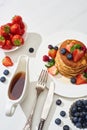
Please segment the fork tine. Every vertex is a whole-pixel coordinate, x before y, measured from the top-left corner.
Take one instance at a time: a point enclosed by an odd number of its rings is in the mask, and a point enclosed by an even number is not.
[[[42,82],[44,83],[48,82],[47,81],[48,74],[46,70],[44,70],[44,77]]]
[[[38,82],[46,82],[47,78],[47,71],[46,70],[42,70],[38,79]]]
[[[39,76],[38,81],[39,82],[41,82],[43,73],[44,70],[42,70]]]

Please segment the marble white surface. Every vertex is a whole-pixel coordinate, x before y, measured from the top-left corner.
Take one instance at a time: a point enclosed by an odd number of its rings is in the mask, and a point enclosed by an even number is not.
[[[25,48],[21,48],[20,51],[18,50],[12,53],[7,53],[5,54],[11,56],[14,62],[16,62],[18,55],[24,53],[30,56],[30,65],[29,67],[31,75],[30,76],[31,85],[29,88],[29,95],[28,95],[23,103],[17,107],[15,114],[11,117],[6,117],[4,111],[5,113],[5,101],[6,103],[5,97],[7,86],[0,84],[0,129],[3,130],[22,130],[23,127],[26,121],[26,119],[31,111],[32,105],[35,100],[35,93],[36,95],[35,88],[35,84],[40,70],[37,71],[35,60],[37,61],[37,56],[38,50],[37,52],[36,50],[34,55],[30,55],[28,51],[28,47],[31,46],[37,45],[35,49],[37,50],[40,45],[45,46],[47,46],[47,42],[46,44],[47,39],[58,32],[65,30],[72,30],[76,32],[87,33],[87,27],[86,29],[87,23],[87,1],[85,0],[36,0],[38,1],[32,0],[0,0],[0,25],[1,25],[10,21],[15,14],[21,15],[26,23],[28,27],[28,33],[31,37],[25,46]],[[59,97],[58,95],[54,95],[54,99],[53,104],[46,122],[44,128],[44,130],[50,130],[54,129],[55,130],[57,129],[62,130],[62,127],[59,127],[55,126],[53,122],[56,116],[56,114],[59,110],[57,106],[55,104],[56,99],[60,98]],[[38,101],[36,111],[34,116],[32,130],[36,130],[40,118],[41,110],[42,109],[46,94],[47,94],[47,88],[41,95]],[[62,99],[66,105],[69,101],[68,101],[67,103],[66,99]],[[75,130],[75,127],[72,126],[71,130]],[[0,53],[1,58],[3,55],[3,53]],[[0,74],[2,74],[2,73],[3,68],[1,71],[0,69]],[[32,67],[32,63],[33,65],[33,70]],[[34,38],[35,40],[32,39]]]

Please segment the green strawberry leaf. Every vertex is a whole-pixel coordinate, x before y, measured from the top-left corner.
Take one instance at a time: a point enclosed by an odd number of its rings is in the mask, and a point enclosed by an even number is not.
[[[0,36],[0,41],[4,41],[6,39],[2,36]]]
[[[21,44],[20,40],[16,39],[15,41],[14,39],[14,43],[16,46],[20,46]]]
[[[72,52],[76,49],[81,49],[81,45],[80,44],[76,44],[72,46],[70,50]]]
[[[50,60],[50,62],[49,60],[45,66],[48,68],[49,68],[55,64],[55,60],[53,59]]]

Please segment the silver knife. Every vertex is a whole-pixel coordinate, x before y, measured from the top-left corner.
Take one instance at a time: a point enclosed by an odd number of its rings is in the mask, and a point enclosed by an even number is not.
[[[50,84],[50,87],[47,95],[46,100],[44,104],[44,105],[41,116],[40,122],[38,128],[38,130],[42,130],[44,125],[44,123],[48,115],[50,109],[53,101],[54,89],[54,83],[53,80]]]

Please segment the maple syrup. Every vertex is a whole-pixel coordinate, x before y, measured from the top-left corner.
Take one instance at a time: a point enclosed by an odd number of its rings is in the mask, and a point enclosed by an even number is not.
[[[13,78],[10,84],[9,88],[9,92],[8,95],[9,93],[9,98],[13,100],[15,100],[19,99],[23,91],[24,86],[25,82],[25,72],[18,72]]]

